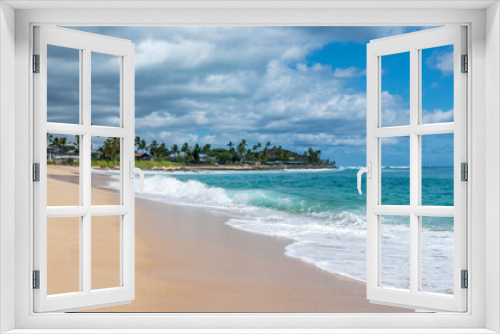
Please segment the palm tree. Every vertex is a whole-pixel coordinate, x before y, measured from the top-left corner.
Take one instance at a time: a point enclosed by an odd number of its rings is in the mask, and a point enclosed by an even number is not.
[[[158,148],[158,142],[155,140],[153,140],[149,146],[148,149],[149,147],[149,152],[151,156],[156,156]]]
[[[50,148],[52,147],[53,139],[53,135],[48,133],[47,134],[47,147]],[[51,160],[52,160],[52,149],[50,149],[48,159]]]
[[[211,151],[211,144],[205,144],[202,150],[202,153],[206,156],[210,155]]]
[[[49,133],[47,133],[47,140],[49,143],[50,144],[52,143],[53,139],[53,135]]]
[[[177,155],[179,154],[179,149],[177,144],[173,144],[171,151],[177,159]]]
[[[142,138],[139,145],[139,149],[140,151],[144,151],[146,150],[148,146],[146,141],[143,139]]]
[[[99,149],[101,153],[101,157],[104,159],[114,161],[117,155],[118,157],[120,153],[120,139],[118,138],[108,138]]]
[[[192,153],[193,158],[196,163],[199,163],[200,159],[200,155],[201,149],[198,143],[196,143],[193,148]]]
[[[57,158],[60,145],[60,138],[58,137],[54,137],[50,139],[52,140],[51,141],[50,146],[52,152],[56,151],[55,152],[55,155]],[[54,160],[54,163],[56,163],[56,160]]]
[[[243,162],[243,157],[246,151],[246,145],[247,147],[246,141],[245,139],[241,139],[243,140],[238,144],[237,149],[238,155],[239,153],[240,160],[240,164],[244,163]]]
[[[64,154],[67,147],[67,138],[65,137],[61,137],[59,140],[59,148],[61,149],[62,153],[63,154]]]
[[[187,142],[183,144],[181,148],[181,152],[183,152],[187,155],[190,150],[189,147],[188,143]]]
[[[71,144],[75,146],[75,154],[79,154],[80,144],[80,137],[79,135],[75,135],[75,139]]]
[[[271,146],[271,142],[269,141],[267,141],[265,145],[266,148],[269,148]]]
[[[161,143],[158,148],[157,153],[158,158],[161,160],[165,157],[169,155],[170,153],[165,143]]]
[[[138,149],[136,150],[140,150],[140,148],[141,140],[139,136],[136,136],[135,139],[135,147]]]
[[[230,141],[227,145],[229,148],[230,149],[235,145]]]
[[[315,151],[316,158],[316,162],[319,163],[320,163],[320,160],[321,150],[316,150],[318,151]]]
[[[191,156],[191,151],[187,142],[183,144],[181,148],[181,152],[184,152],[185,156],[185,161],[189,161],[189,157]]]

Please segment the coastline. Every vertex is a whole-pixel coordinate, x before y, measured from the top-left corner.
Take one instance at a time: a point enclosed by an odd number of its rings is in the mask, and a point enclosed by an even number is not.
[[[252,165],[244,164],[242,165],[197,165],[175,166],[169,166],[146,168],[142,166],[140,168],[145,171],[188,171],[192,172],[203,171],[258,171],[275,170],[298,169],[336,169],[339,167],[333,167],[317,165]],[[102,168],[98,166],[92,166],[93,169],[100,170],[119,170],[119,168]]]
[[[89,310],[93,312],[412,312],[406,309],[370,304],[366,299],[365,283],[321,270],[313,265],[285,255],[283,250],[291,242],[287,239],[256,234],[238,230],[225,224],[230,217],[204,208],[179,206],[145,199],[136,198],[136,299],[130,304]],[[68,201],[71,194],[78,194],[77,179],[74,175],[76,168],[57,166],[49,166],[49,182],[56,198],[63,197]],[[116,273],[116,250],[108,249],[93,257],[97,263],[91,268]],[[93,187],[92,196],[101,204],[115,201],[118,194],[113,191]],[[102,233],[111,235],[116,232],[110,225],[103,227]],[[49,267],[59,267],[58,272],[71,269],[61,268],[61,262],[49,263]],[[104,183],[107,176],[99,174],[95,182]],[[61,280],[60,276],[55,284],[61,287],[67,283]],[[54,238],[66,240],[65,235],[61,233]],[[100,275],[97,279],[104,280],[105,275]]]

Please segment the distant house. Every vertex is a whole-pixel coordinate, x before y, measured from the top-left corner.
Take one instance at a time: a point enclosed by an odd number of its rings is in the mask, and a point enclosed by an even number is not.
[[[135,153],[135,157],[136,161],[150,161],[152,160],[152,156],[149,155],[149,154],[142,152],[140,153]]]

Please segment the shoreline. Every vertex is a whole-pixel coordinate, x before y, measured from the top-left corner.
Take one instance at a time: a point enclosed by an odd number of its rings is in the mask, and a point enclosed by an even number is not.
[[[212,171],[256,171],[279,170],[288,170],[297,169],[301,170],[305,169],[316,170],[321,170],[325,169],[332,170],[338,169],[340,167],[317,166],[303,165],[299,166],[267,165],[228,165],[230,166],[222,165],[217,166],[209,165],[190,165],[186,166],[168,166],[147,168],[139,167],[144,171],[190,171],[194,172],[211,170]],[[90,168],[98,170],[119,170],[119,168],[102,168],[97,165],[94,165]]]
[[[130,304],[94,309],[89,312],[409,312],[413,310],[371,304],[366,299],[366,283],[340,275],[330,273],[302,260],[285,255],[285,247],[291,243],[290,239],[269,236],[240,230],[225,224],[231,216],[220,213],[215,213],[206,208],[180,206],[141,198],[136,198],[136,299]],[[49,173],[66,174],[67,179],[50,177],[48,182],[57,187],[78,188],[74,172],[79,170],[71,167],[55,168],[49,167]],[[115,191],[93,187],[91,196],[99,198],[99,204],[108,202],[118,196]],[[114,254],[99,254],[99,261],[110,268],[108,256]],[[98,175],[97,181],[102,184],[108,176]]]

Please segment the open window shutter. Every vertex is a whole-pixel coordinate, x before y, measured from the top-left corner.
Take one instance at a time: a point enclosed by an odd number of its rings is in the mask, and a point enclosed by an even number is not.
[[[38,312],[79,310],[128,303],[134,299],[134,238],[135,234],[134,189],[134,178],[130,173],[134,160],[134,44],[127,40],[120,39],[56,27],[39,26],[34,28],[33,86],[34,96],[34,180],[34,260],[33,277],[34,311]],[[47,120],[47,103],[48,81],[55,78],[47,75],[48,47],[55,47],[76,53],[77,65],[79,53],[79,107],[79,120],[71,124],[51,122]],[[48,134],[74,137],[79,140],[79,152],[75,153],[79,158],[79,202],[73,206],[48,206],[47,197],[47,150]],[[96,54],[114,55],[120,69],[119,82],[120,89],[119,98],[120,122],[116,127],[100,126],[92,125],[91,69],[92,57]],[[120,197],[118,205],[92,205],[91,196],[91,169],[92,137],[97,138],[108,137],[115,138],[118,145],[120,168]],[[103,288],[93,284],[91,270],[98,254],[93,258],[92,243],[99,228],[99,217],[112,216],[117,218],[117,228],[119,272],[114,285]],[[72,277],[76,277],[74,290],[58,292],[57,286],[49,286],[48,262],[48,249],[49,245],[48,234],[56,228],[62,230],[74,223],[75,238],[64,238],[65,244],[76,250],[75,268]],[[64,73],[66,64],[53,56],[51,68],[57,68]],[[60,87],[57,93],[63,96],[70,94],[70,87]],[[58,223],[49,231],[48,227],[55,219]]]
[[[367,160],[371,174],[367,181],[367,295],[370,302],[416,309],[450,311],[466,311],[467,289],[463,286],[467,268],[467,182],[461,177],[462,163],[467,163],[467,128],[466,121],[467,99],[467,73],[471,71],[467,63],[466,27],[453,26],[438,28],[370,41],[367,48]],[[452,46],[451,58],[453,67],[449,70],[453,76],[454,121],[446,123],[422,123],[422,68],[423,64],[422,55],[423,50],[442,46]],[[437,206],[422,205],[422,138],[427,135],[453,134],[454,155],[453,162],[453,170],[454,202],[453,206]],[[430,217],[450,217],[453,221],[453,244],[452,274],[453,279],[450,290],[442,293],[426,290],[423,283],[422,240],[422,220]],[[382,114],[382,82],[383,78],[382,61],[383,56],[408,53],[410,73],[409,92],[410,115],[409,124],[398,126],[384,126]],[[409,139],[409,165],[410,185],[408,205],[383,205],[388,190],[382,191],[382,181],[384,177],[381,158],[383,151],[382,140],[388,138],[398,140],[403,136]],[[409,222],[407,226],[409,239],[406,243],[409,255],[408,264],[394,270],[403,272],[408,269],[407,285],[392,286],[384,283],[383,278],[387,267],[383,265],[383,243],[393,243],[397,239],[385,238],[383,228],[384,216],[399,217]],[[441,59],[439,53],[434,59]]]

